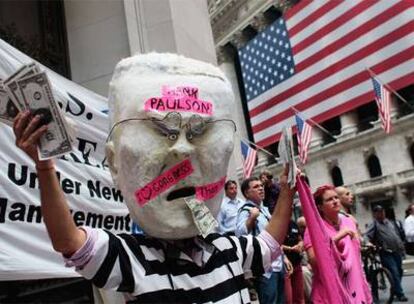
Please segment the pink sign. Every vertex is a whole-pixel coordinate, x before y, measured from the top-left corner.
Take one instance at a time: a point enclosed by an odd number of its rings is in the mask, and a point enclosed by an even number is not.
[[[210,199],[217,195],[221,190],[224,186],[226,178],[226,176],[224,176],[217,182],[197,187],[196,188],[196,197],[198,200],[205,201]]]
[[[135,193],[136,200],[141,207],[145,205],[149,201],[155,198],[161,193],[165,191],[176,184],[181,180],[189,176],[194,170],[190,160],[187,159],[171,168],[149,183],[142,188],[137,190]]]
[[[162,86],[162,96],[158,97],[152,97],[146,100],[144,106],[145,111],[158,111],[162,112],[169,111],[186,112],[190,112],[212,116],[213,114],[213,104],[208,101],[204,101],[198,98],[198,88],[192,87],[175,87]]]

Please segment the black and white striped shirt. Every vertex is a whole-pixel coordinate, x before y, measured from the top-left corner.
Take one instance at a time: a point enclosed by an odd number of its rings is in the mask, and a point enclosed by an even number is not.
[[[265,240],[260,237],[244,236],[240,237],[212,234],[202,241],[197,242],[201,245],[202,263],[197,263],[183,252],[176,249],[172,251],[167,242],[142,235],[130,235],[126,234],[116,235],[104,230],[95,230],[98,236],[94,244],[93,253],[89,261],[78,272],[91,281],[99,288],[111,289],[126,293],[134,299],[131,303],[250,303],[249,295],[244,279],[254,276],[258,277],[270,268],[272,252]]]

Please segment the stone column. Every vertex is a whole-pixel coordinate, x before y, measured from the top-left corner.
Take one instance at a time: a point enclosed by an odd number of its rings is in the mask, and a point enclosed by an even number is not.
[[[310,150],[316,150],[320,148],[323,142],[323,133],[319,128],[314,126],[312,129],[312,139],[310,145]]]
[[[397,105],[397,98],[394,93],[393,95],[392,93],[390,101],[390,112],[391,118],[392,120],[396,119],[399,113]]]
[[[240,142],[240,138],[248,138],[247,131],[244,119],[244,115],[241,104],[241,100],[237,77],[234,65],[235,56],[234,52],[236,51],[226,47],[220,47],[217,51],[217,55],[219,63],[219,67],[224,73],[231,83],[234,94],[235,100],[235,110],[233,113],[233,119],[236,123],[237,127],[237,133],[235,139],[235,144],[232,156],[229,165],[228,178],[231,179],[237,180],[242,176],[238,176],[237,171],[238,168],[242,168],[242,160]],[[262,154],[258,153],[259,157]]]
[[[354,136],[357,132],[358,128],[357,127],[358,123],[358,119],[356,111],[350,111],[340,115],[341,129],[341,134],[338,136],[341,138],[346,138]]]
[[[182,1],[170,0],[124,0],[124,4],[131,54],[137,53],[144,53],[152,51],[178,53],[186,56],[215,64],[217,64],[214,42],[210,22],[207,5],[207,1],[203,0]]]

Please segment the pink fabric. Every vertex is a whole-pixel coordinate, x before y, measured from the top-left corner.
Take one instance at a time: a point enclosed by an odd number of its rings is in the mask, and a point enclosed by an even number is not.
[[[270,235],[270,233],[265,230],[263,230],[258,236],[258,238],[262,239],[267,245],[269,248],[271,252],[271,260],[273,261],[275,260],[281,255],[282,251],[281,247],[277,241]]]
[[[285,304],[305,304],[304,281],[302,268],[302,264],[297,264],[299,265],[294,266],[292,274],[289,276],[285,272],[285,284],[284,288],[285,296]]]
[[[311,296],[313,303],[341,303],[345,304],[350,303],[372,303],[371,294],[362,269],[360,253],[360,245],[358,239],[352,239],[348,236],[342,239],[336,247],[332,237],[338,232],[333,227],[322,219],[317,209],[310,190],[307,184],[301,178],[297,178],[297,186],[303,211],[307,224],[307,229],[305,233],[304,242],[306,249],[313,247],[318,266],[314,270]],[[348,227],[356,231],[355,224],[351,218],[343,217],[341,221],[340,229]]]
[[[64,257],[66,263],[65,264],[66,267],[71,267],[75,266],[77,270],[78,269],[82,269],[89,261],[92,258],[96,251],[95,244],[98,238],[97,231],[88,227],[84,226],[80,228],[85,231],[87,238],[85,242],[82,247],[69,257]]]

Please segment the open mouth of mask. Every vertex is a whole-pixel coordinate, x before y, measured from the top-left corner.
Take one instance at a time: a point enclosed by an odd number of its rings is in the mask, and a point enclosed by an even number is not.
[[[195,195],[196,191],[195,187],[184,187],[171,191],[167,196],[167,201],[171,201],[176,199],[181,198],[193,196]]]

